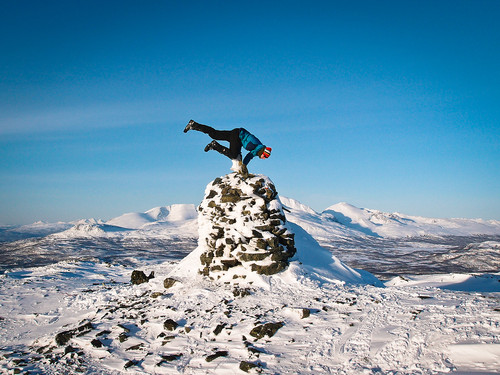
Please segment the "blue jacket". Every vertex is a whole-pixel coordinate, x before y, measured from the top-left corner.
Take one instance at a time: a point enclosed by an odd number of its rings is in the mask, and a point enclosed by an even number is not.
[[[247,165],[251,159],[258,155],[261,150],[265,148],[265,147],[259,139],[242,127],[240,130],[239,137],[241,141],[242,145],[246,150],[251,151],[244,157],[243,164]]]

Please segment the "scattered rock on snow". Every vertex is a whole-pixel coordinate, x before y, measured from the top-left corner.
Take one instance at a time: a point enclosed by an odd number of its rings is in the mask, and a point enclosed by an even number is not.
[[[69,342],[69,340],[75,336],[80,336],[85,334],[89,332],[94,328],[92,324],[93,323],[88,322],[88,323],[82,325],[75,329],[61,332],[56,335],[55,340],[57,345],[62,346]]]
[[[260,339],[267,335],[269,337],[270,337],[274,336],[277,331],[284,326],[284,322],[278,322],[276,323],[268,323],[261,325],[254,327],[249,334],[257,339]]]
[[[211,362],[216,359],[220,357],[226,357],[228,356],[228,352],[226,351],[218,351],[214,354],[210,355],[206,357],[206,362]]]
[[[156,365],[159,366],[160,366],[165,363],[172,362],[178,360],[182,357],[182,354],[180,352],[179,354],[163,355],[161,356],[162,360]]]
[[[103,346],[102,342],[98,339],[93,339],[91,342],[92,346],[96,348],[101,348]]]
[[[154,271],[149,274],[151,275],[147,276],[143,271],[138,270],[134,270],[132,273],[131,278],[131,283],[137,285],[144,283],[149,282],[150,279],[154,278]]]
[[[252,294],[251,289],[249,288],[244,288],[236,287],[233,289],[233,293],[234,297],[244,297]]]
[[[166,278],[164,281],[164,287],[167,289],[172,287],[178,280],[177,280],[173,278]]]
[[[246,361],[241,361],[239,367],[239,369],[243,371],[248,373],[251,369],[258,367],[260,366],[258,364]]]
[[[178,327],[178,323],[171,319],[167,319],[164,323],[164,328],[169,331],[173,331]]]
[[[135,360],[129,360],[124,366],[125,369],[129,368],[133,366],[135,366],[139,364],[139,361]]]
[[[215,335],[219,335],[222,331],[225,326],[227,325],[226,323],[222,323],[222,324],[217,325],[217,327],[215,328],[213,332]]]
[[[302,314],[301,318],[303,319],[309,317],[311,313],[311,310],[306,308],[304,308],[301,310]]]

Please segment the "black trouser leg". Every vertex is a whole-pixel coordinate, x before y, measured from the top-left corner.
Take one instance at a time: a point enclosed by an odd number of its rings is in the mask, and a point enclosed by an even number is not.
[[[216,140],[228,141],[230,143],[230,147],[228,148],[219,144],[220,143],[214,142],[213,145],[215,150],[231,159],[238,159],[241,153],[241,149],[242,145],[239,137],[240,129],[236,128],[230,131],[225,131],[217,130],[209,126],[200,124],[196,124],[192,128],[208,135],[213,139]]]
[[[232,159],[241,159],[241,151],[242,145],[241,140],[239,136],[240,132],[240,128],[234,128],[230,133],[230,157]]]
[[[230,142],[230,139],[231,131],[223,131],[217,130],[209,126],[201,124],[196,123],[193,125],[193,129],[204,133],[208,135],[213,139],[217,140],[221,140]]]
[[[218,142],[214,140],[210,143],[211,149],[212,149],[228,157],[229,158],[231,158],[230,154],[230,150],[226,147],[218,143]]]

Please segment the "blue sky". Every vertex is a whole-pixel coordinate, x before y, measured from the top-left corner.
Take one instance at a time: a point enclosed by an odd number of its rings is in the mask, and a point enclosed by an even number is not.
[[[210,140],[205,134],[181,132],[190,118],[223,129],[246,127],[274,151],[269,160],[252,160],[249,171],[266,174],[276,183],[279,194],[297,199],[319,211],[342,200],[358,206],[422,216],[500,219],[500,27],[500,1],[405,1],[3,1],[0,21],[0,223],[11,224],[91,218],[109,219],[120,214],[176,203],[200,203],[206,184],[216,177],[229,172],[230,161],[215,152],[205,154],[202,149]]]

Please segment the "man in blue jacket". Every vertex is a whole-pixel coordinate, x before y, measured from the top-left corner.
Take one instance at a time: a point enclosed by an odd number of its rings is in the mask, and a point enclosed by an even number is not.
[[[239,160],[246,167],[250,160],[256,156],[258,156],[262,159],[266,159],[270,156],[272,149],[262,144],[262,142],[244,128],[238,128],[228,131],[217,130],[209,126],[197,123],[191,119],[184,130],[184,134],[190,130],[196,130],[209,135],[214,140],[206,146],[204,151],[214,150],[226,156],[232,160]],[[229,148],[223,146],[216,141],[218,140],[229,141]],[[242,161],[241,149],[242,147],[249,151],[249,152]]]

